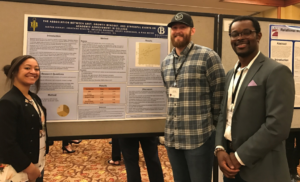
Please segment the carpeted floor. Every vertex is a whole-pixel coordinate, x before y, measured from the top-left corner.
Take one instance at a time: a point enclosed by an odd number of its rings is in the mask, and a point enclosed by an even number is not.
[[[73,148],[76,152],[71,154],[63,153],[61,147],[61,141],[56,141],[53,146],[50,147],[50,151],[46,159],[46,164],[44,178],[44,182],[126,182],[126,172],[124,163],[122,161],[120,166],[114,166],[107,163],[108,160],[111,159],[111,145],[108,143],[111,139],[99,139],[95,140],[83,140],[79,145],[73,144]],[[167,154],[166,150],[164,146],[158,146],[159,150],[159,156],[161,163],[163,171],[165,182],[173,182],[173,176],[171,166]],[[142,152],[140,147],[140,160],[139,164],[141,168],[141,174],[143,182],[149,182],[146,165]]]

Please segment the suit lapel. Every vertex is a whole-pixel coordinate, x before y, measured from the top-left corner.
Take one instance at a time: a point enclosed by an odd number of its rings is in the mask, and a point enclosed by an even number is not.
[[[230,84],[234,71],[234,69],[230,70],[230,72],[228,74],[228,75],[225,85],[225,90],[227,93],[230,85]]]
[[[224,103],[222,107],[223,108],[221,108],[224,113],[223,116],[224,116],[223,120],[224,118],[224,121],[226,121],[227,115],[227,108],[228,96],[228,92],[230,84],[234,71],[234,69],[233,69],[229,71],[226,76],[224,91],[224,98],[223,96]],[[224,132],[225,130],[226,125],[225,123],[223,130],[224,128]]]
[[[248,86],[249,82],[251,81],[253,77],[263,64],[262,64],[265,59],[265,57],[261,52],[260,54],[256,59],[248,71],[248,72],[245,78],[244,79],[239,91],[235,105],[234,109],[234,113],[235,112],[240,103],[242,98],[245,91]]]
[[[234,69],[233,69],[228,72],[228,76],[226,80],[225,87],[224,92],[225,90],[224,98],[222,99],[226,99],[225,102],[226,100],[226,104],[224,104],[225,106],[226,112],[227,114],[227,107],[228,93],[231,80],[234,73]]]

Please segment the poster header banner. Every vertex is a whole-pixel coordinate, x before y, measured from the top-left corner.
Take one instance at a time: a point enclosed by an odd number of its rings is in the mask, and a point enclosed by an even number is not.
[[[50,18],[38,17],[28,16],[28,31],[43,32],[68,33],[81,34],[102,35],[115,36],[138,37],[153,38],[157,38],[168,39],[168,27],[166,26],[151,25],[127,23],[123,23],[100,21],[91,21],[68,19]]]
[[[273,39],[289,40],[296,41],[300,41],[300,27],[295,26],[279,25],[271,25],[270,28],[270,38]]]

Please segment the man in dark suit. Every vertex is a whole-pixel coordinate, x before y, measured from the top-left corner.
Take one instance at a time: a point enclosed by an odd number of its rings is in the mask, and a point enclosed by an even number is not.
[[[264,56],[259,50],[259,42],[262,36],[258,21],[252,17],[237,17],[230,23],[229,32],[232,47],[239,59],[234,68],[226,74],[225,91],[221,107],[221,113],[219,117],[217,128],[215,155],[217,156],[219,165],[224,175],[224,182],[285,182],[290,181],[290,178],[285,151],[285,145],[284,140],[288,137],[292,119],[295,93],[293,76],[289,68],[275,61]]]

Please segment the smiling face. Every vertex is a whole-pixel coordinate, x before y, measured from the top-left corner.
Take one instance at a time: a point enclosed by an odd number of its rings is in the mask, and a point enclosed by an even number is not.
[[[40,73],[39,65],[38,64],[36,60],[32,58],[28,58],[30,59],[25,60],[19,67],[17,74],[15,76],[14,81],[14,85],[22,85],[27,87],[28,86],[35,84],[35,82],[39,79]]]
[[[259,32],[255,32],[255,29],[251,20],[245,20],[241,21],[237,21],[232,24],[231,30],[230,34],[233,35],[237,33],[239,35],[235,37],[231,36],[231,45],[233,49],[238,56],[243,58],[252,56],[256,54],[258,54],[257,53],[259,49],[259,42],[261,38],[262,34]],[[239,34],[242,33],[245,32],[245,34],[241,35]]]
[[[173,46],[177,48],[184,48],[189,44],[191,40],[191,36],[195,33],[195,28],[192,28],[184,24],[180,23],[175,23],[177,24],[172,25],[171,30],[171,41]]]

